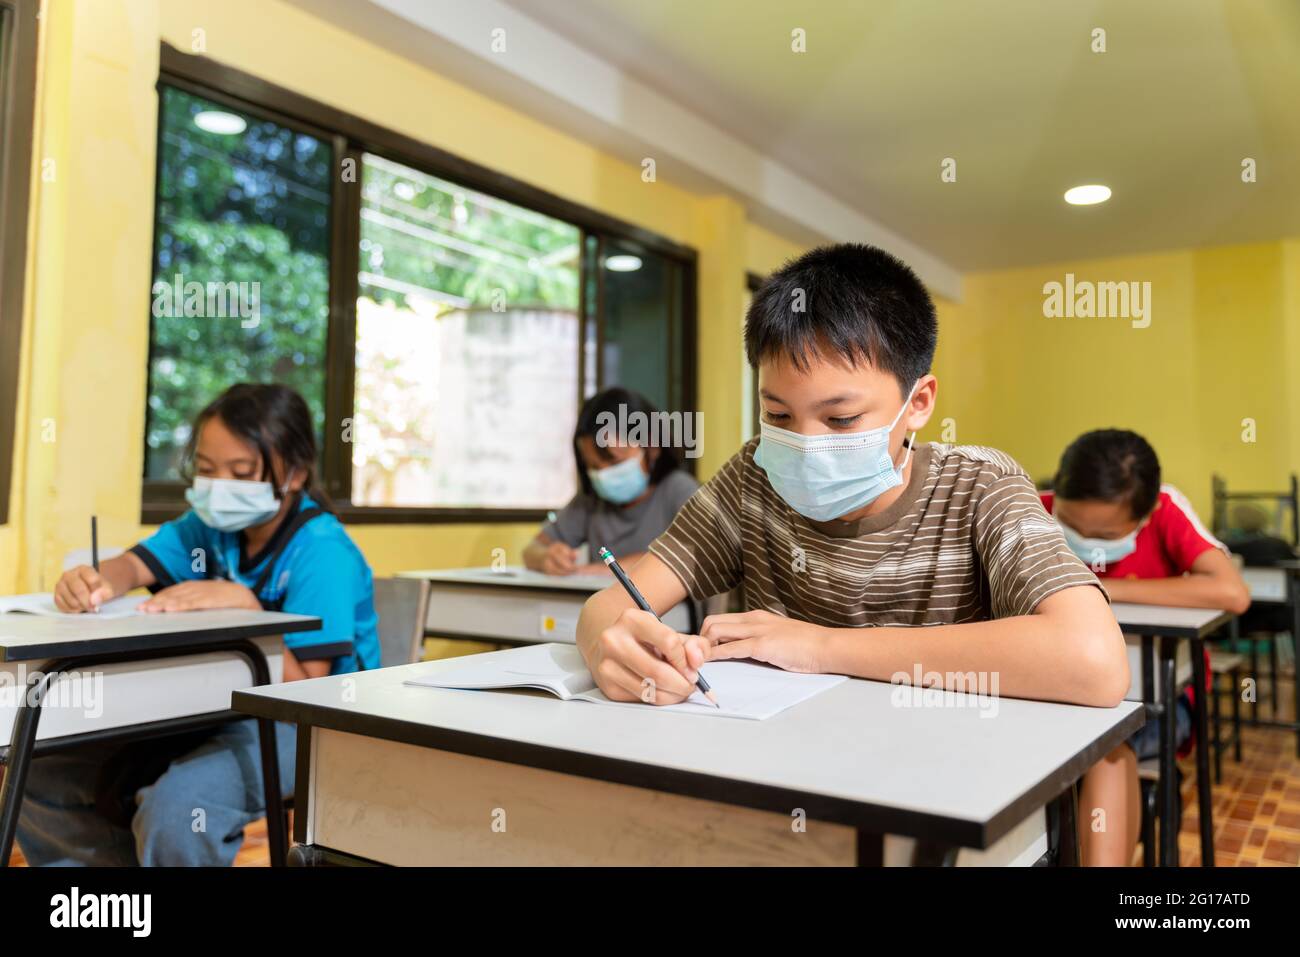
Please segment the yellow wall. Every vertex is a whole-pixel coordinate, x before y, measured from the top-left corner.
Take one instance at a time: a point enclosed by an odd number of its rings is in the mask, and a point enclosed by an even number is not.
[[[745,271],[763,277],[769,275],[789,260],[796,257],[808,249],[807,245],[793,242],[755,223],[747,222],[745,229]]]
[[[959,442],[997,446],[1016,456],[1034,478],[1051,476],[1064,446],[1082,431],[1104,427],[1129,427],[1145,435],[1158,450],[1166,479],[1181,488],[1208,522],[1210,511],[1210,475],[1217,472],[1237,489],[1281,489],[1300,466],[1300,398],[1296,383],[1300,337],[1300,243],[1288,241],[1164,253],[965,275],[962,304],[940,303],[939,402],[931,437],[938,438],[944,418],[951,418]],[[1043,315],[1044,283],[1063,282],[1068,271],[1079,281],[1151,281],[1152,312],[1149,328],[1135,328],[1125,319],[1048,318]],[[1243,418],[1257,423],[1257,442],[1242,441]]]
[[[37,182],[33,198],[33,279],[29,295],[13,518],[0,532],[0,592],[49,588],[67,551],[86,547],[88,514],[100,515],[102,541],[126,546],[147,531],[139,522],[146,373],[159,41],[189,52],[200,29],[207,56],[693,247],[699,252],[700,355],[735,358],[701,363],[700,404],[705,416],[701,474],[709,475],[740,443],[740,322],[744,270],[753,267],[752,235],[764,249],[780,247],[780,237],[749,229],[742,206],[730,198],[698,196],[664,181],[644,183],[637,168],[275,0],[47,0],[37,155],[56,160],[55,182]],[[350,530],[379,575],[405,568],[486,563],[501,546],[514,558],[536,529],[530,525],[493,525],[355,526]],[[55,442],[41,442],[41,423],[55,424]]]
[[[11,522],[0,530],[0,592],[50,588],[65,552],[86,546],[86,516],[98,513],[104,542],[124,545],[138,539],[146,371],[159,40],[187,51],[199,29],[213,58],[697,248],[700,258],[700,404],[705,416],[701,474],[707,476],[736,449],[741,439],[743,273],[767,273],[803,248],[751,222],[735,199],[694,195],[665,181],[642,183],[640,170],[275,0],[46,0],[34,165],[53,160],[54,179],[35,178]],[[1168,253],[967,275],[962,304],[940,300],[939,412],[926,437],[937,438],[950,417],[958,441],[991,444],[1012,452],[1035,477],[1051,474],[1064,443],[1085,429],[1111,425],[1138,428],[1156,443],[1168,475],[1207,513],[1210,471],[1219,471],[1235,486],[1279,486],[1300,464],[1300,241]],[[526,525],[356,526],[351,530],[379,575],[408,567],[483,564],[498,546],[515,556],[534,530]],[[1047,319],[1042,314],[1043,284],[1069,272],[1081,279],[1152,281],[1154,314],[1150,329],[1133,329],[1122,320]],[[1240,441],[1242,418],[1258,422],[1258,443]]]

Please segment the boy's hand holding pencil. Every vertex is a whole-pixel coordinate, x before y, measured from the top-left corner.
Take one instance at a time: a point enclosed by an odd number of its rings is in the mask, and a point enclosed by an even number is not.
[[[674,704],[687,700],[695,691],[700,666],[707,660],[707,642],[698,636],[680,634],[662,623],[651,613],[633,607],[625,610],[613,624],[604,629],[590,650],[588,666],[604,693],[613,700],[642,702],[660,705]]]
[[[697,689],[717,708],[717,699],[699,669],[709,657],[709,642],[699,636],[679,634],[662,623],[608,548],[601,547],[599,555],[638,607],[622,612],[616,622],[601,633],[589,666],[603,689],[615,700],[637,700],[657,704],[672,704],[687,700]],[[629,697],[617,697],[620,691]],[[637,670],[630,670],[627,661]]]

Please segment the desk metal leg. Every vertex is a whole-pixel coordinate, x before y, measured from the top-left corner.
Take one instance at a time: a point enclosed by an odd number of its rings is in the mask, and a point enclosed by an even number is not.
[[[1162,706],[1160,747],[1161,827],[1161,867],[1178,867],[1178,803],[1180,799],[1175,760],[1176,751],[1174,709],[1176,690],[1176,640],[1162,637],[1160,641],[1160,669]]]
[[[1202,639],[1193,639],[1189,641],[1193,667],[1194,709],[1196,744],[1197,787],[1202,866],[1214,867],[1214,849],[1211,787],[1209,765],[1209,748],[1206,696],[1206,673],[1204,643]]]
[[[1296,756],[1300,759],[1300,572],[1288,571],[1289,590],[1293,615],[1291,634],[1293,667],[1293,714],[1296,724]]]
[[[1155,704],[1154,683],[1154,637],[1143,635],[1141,639],[1141,674],[1142,698],[1145,704],[1150,706]]]
[[[287,850],[286,819],[280,778],[275,723],[272,719],[258,718],[259,740],[261,756],[270,862],[272,867],[285,867],[287,860]],[[257,654],[245,654],[253,671],[254,685],[270,685],[269,668],[265,657],[255,645],[251,648]]]
[[[1075,867],[1080,865],[1079,822],[1078,818],[1076,785],[1072,784],[1045,807],[1049,847],[1046,856],[1054,867]]]
[[[1253,635],[1246,638],[1250,646],[1251,678],[1253,685],[1253,695],[1251,703],[1251,726],[1257,726],[1259,722],[1258,712],[1260,692],[1259,683],[1258,644]]]
[[[1142,697],[1147,721],[1159,721],[1159,711],[1154,692],[1155,680],[1154,638],[1147,634],[1140,637],[1141,645],[1141,653],[1140,657]],[[1152,867],[1160,861],[1154,845],[1154,820],[1158,817],[1162,806],[1161,801],[1163,793],[1158,779],[1152,801],[1143,803],[1144,813],[1143,841],[1144,845],[1143,859],[1145,867]]]
[[[131,661],[160,660],[212,652],[231,652],[241,655],[248,663],[256,685],[270,684],[269,667],[263,651],[252,640],[240,639],[193,648],[154,652],[86,656],[47,662],[43,670],[32,676],[16,713],[7,760],[9,766],[0,783],[0,866],[8,866],[21,810],[26,778],[36,746],[38,727],[44,700],[54,681],[66,672]],[[270,719],[258,719],[271,860],[272,866],[284,867],[287,851],[284,810],[274,724]],[[128,728],[123,730],[123,737],[131,736]]]
[[[1219,674],[1212,674],[1211,679],[1211,690],[1209,694],[1209,702],[1211,710],[1212,741],[1207,743],[1213,748],[1213,767],[1215,784],[1220,784],[1222,779],[1222,732],[1220,690],[1218,686],[1219,680]]]
[[[1239,765],[1242,760],[1242,735],[1240,706],[1241,702],[1241,690],[1240,669],[1233,669],[1230,674],[1232,685],[1232,710],[1234,759]]]
[[[7,761],[8,765],[0,790],[0,865],[8,867],[21,809],[26,779],[34,751],[42,705],[50,687],[59,675],[59,670],[50,670],[31,676],[23,699],[19,704],[12,731]]]
[[[1279,720],[1278,664],[1277,634],[1273,633],[1269,639],[1270,673],[1270,695],[1271,699],[1270,716],[1275,721]]]
[[[856,833],[856,867],[882,867],[884,863],[883,854],[885,837],[881,834],[874,833],[858,829]]]

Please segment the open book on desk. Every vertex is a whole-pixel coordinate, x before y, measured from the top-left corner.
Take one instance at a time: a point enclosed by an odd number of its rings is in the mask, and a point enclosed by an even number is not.
[[[0,597],[0,613],[18,613],[61,618],[76,618],[83,614],[90,617],[109,618],[127,617],[143,613],[138,610],[138,606],[148,599],[150,595],[130,595],[114,598],[102,604],[98,612],[80,613],[63,613],[55,606],[52,593],[34,593],[30,594]]]
[[[473,656],[429,675],[406,680],[407,685],[466,690],[540,689],[565,700],[578,700],[611,706],[645,708],[645,703],[611,701],[597,688],[576,646],[549,642]],[[813,675],[794,673],[746,661],[720,661],[704,665],[702,671],[717,696],[721,708],[715,708],[697,691],[684,703],[662,706],[655,710],[758,720],[769,718],[848,679],[840,675]]]

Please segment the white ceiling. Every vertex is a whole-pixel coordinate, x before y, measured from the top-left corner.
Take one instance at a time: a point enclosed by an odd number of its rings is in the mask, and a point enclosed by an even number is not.
[[[855,235],[923,260],[922,277],[950,280],[956,272],[1300,235],[1300,0],[995,0],[882,0],[798,2],[748,0],[370,0],[372,6],[339,0],[291,0],[412,57],[436,60],[439,71],[537,113],[624,155],[641,156],[638,132],[657,130],[655,147],[673,149],[703,184],[741,195],[758,221],[840,239]],[[490,22],[506,22],[521,56],[492,57],[473,48]],[[1111,201],[1095,208],[1068,207],[1060,198],[1066,187],[1102,181],[1115,191]],[[621,85],[617,116],[592,100],[611,84]],[[1259,182],[1246,186],[1239,176],[1244,156],[1257,160]],[[554,76],[574,73],[593,89],[565,92]],[[940,162],[947,156],[957,160],[957,183],[940,182]],[[1090,52],[1094,27],[1106,29],[1107,53]],[[807,53],[790,52],[792,29],[806,30]],[[564,55],[562,40],[591,56]]]

